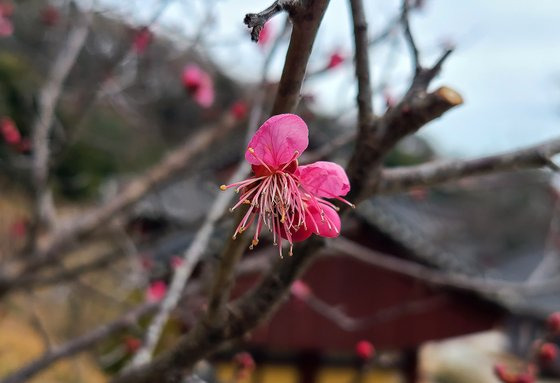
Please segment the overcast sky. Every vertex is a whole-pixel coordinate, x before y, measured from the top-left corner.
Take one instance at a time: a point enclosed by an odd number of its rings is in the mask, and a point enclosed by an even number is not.
[[[426,65],[432,63],[446,42],[454,42],[458,49],[449,59],[434,86],[445,84],[459,91],[465,99],[465,104],[424,128],[421,134],[429,139],[443,155],[468,156],[493,153],[535,143],[560,135],[560,1],[554,0],[469,0],[427,0],[425,8],[413,14],[411,24]],[[256,45],[250,42],[242,23],[244,14],[264,9],[272,0],[220,0],[215,7],[216,26],[207,36],[212,57],[231,75],[245,81],[255,81],[261,66],[263,53]],[[410,78],[411,62],[399,32],[390,43],[372,50],[371,59],[373,76],[376,87],[382,82],[388,84],[390,92],[397,96],[401,93]],[[355,90],[351,65],[347,65],[326,76],[315,79],[306,84],[304,92],[316,95],[318,111],[333,115],[352,107]],[[324,20],[310,65],[311,69],[323,65],[331,51],[338,48],[350,55],[352,51],[348,8],[346,0],[332,0]],[[200,0],[175,0],[161,19],[164,24],[191,33],[196,30],[203,15]],[[371,32],[380,31],[398,11],[400,0],[366,0],[365,4]],[[285,49],[278,53],[271,72],[271,78],[276,78],[280,73]],[[150,0],[142,0],[144,15],[140,14],[139,19],[148,18]],[[278,18],[273,21],[273,29],[280,29],[282,20]],[[376,102],[378,112],[382,107],[380,98]]]

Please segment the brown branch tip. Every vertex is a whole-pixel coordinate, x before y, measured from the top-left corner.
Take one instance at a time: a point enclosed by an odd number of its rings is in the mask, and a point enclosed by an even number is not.
[[[258,43],[259,39],[260,33],[266,23],[277,14],[285,10],[288,11],[294,6],[301,1],[299,0],[276,0],[273,4],[264,10],[258,13],[250,13],[245,15],[244,22],[248,28],[251,28],[251,40]]]

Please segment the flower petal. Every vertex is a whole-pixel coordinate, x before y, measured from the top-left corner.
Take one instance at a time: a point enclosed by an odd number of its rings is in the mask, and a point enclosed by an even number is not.
[[[291,239],[293,243],[300,242],[305,240],[310,237],[313,233],[313,231],[311,227],[304,228],[302,225],[299,229],[291,234]]]
[[[316,207],[310,206],[308,210],[308,214],[306,216],[306,225],[313,230],[314,233],[323,237],[334,238],[339,236],[341,227],[341,222],[338,213],[332,208],[323,204],[320,204],[325,216],[323,218]]]
[[[209,107],[213,104],[214,100],[214,92],[213,85],[210,80],[208,81],[204,81],[194,94],[194,98],[197,103],[201,106],[205,108]]]
[[[276,168],[298,157],[308,147],[308,129],[305,123],[299,116],[292,114],[281,114],[269,118],[257,131],[247,146],[253,149],[254,153],[247,151],[245,157],[248,162],[254,165],[262,165],[260,160],[270,167]],[[296,150],[299,154],[294,157]]]
[[[304,189],[308,192],[320,197],[329,198],[334,198],[346,195],[350,189],[350,184],[347,176],[343,168],[339,165],[332,162],[319,161],[312,164],[298,167],[297,173]]]

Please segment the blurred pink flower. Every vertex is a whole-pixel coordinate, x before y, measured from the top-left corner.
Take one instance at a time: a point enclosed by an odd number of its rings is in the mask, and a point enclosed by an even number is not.
[[[135,337],[129,336],[128,336],[124,339],[124,343],[128,353],[133,353],[137,351],[140,348],[142,344],[141,340]]]
[[[558,355],[558,348],[555,343],[548,342],[546,342],[539,346],[538,354],[539,360],[545,364],[550,363],[556,360]]]
[[[13,25],[10,19],[0,16],[0,37],[4,37],[11,36],[13,33]]]
[[[140,54],[144,53],[151,42],[153,37],[152,33],[148,27],[142,27],[136,31],[133,41],[133,48],[136,53]]]
[[[236,368],[236,381],[246,380],[255,369],[256,365],[254,360],[252,356],[247,352],[240,352],[235,355],[233,359],[234,364]]]
[[[231,210],[235,209],[243,204],[249,205],[249,209],[239,224],[233,237],[247,230],[256,218],[256,231],[252,240],[251,249],[258,244],[263,224],[272,231],[274,242],[279,248],[279,253],[282,258],[282,239],[289,241],[291,256],[294,242],[303,241],[313,234],[325,237],[337,237],[340,232],[340,219],[333,204],[324,198],[332,198],[337,199],[351,206],[354,205],[340,197],[347,194],[350,189],[348,178],[343,168],[334,163],[321,161],[309,165],[299,166],[297,159],[308,146],[308,129],[305,123],[299,116],[292,114],[281,114],[269,118],[257,131],[249,143],[244,157],[252,166],[254,177],[229,185],[221,185],[222,190],[233,188],[242,192],[239,200]]]
[[[165,282],[160,280],[159,280],[152,282],[149,286],[146,292],[146,300],[150,302],[157,302],[161,300],[165,295],[167,290],[167,286]]]
[[[184,86],[198,104],[203,107],[206,108],[210,107],[214,101],[214,87],[212,79],[206,71],[202,70],[197,64],[189,64],[184,69],[182,75],[182,81]]]
[[[27,233],[28,222],[27,219],[23,218],[19,219],[12,223],[10,227],[10,235],[14,238],[19,239],[24,238]]]
[[[506,367],[502,364],[496,364],[494,367],[494,374],[501,382],[506,383],[535,383],[535,370],[534,366],[530,363],[526,372],[517,373],[508,371]]]
[[[560,311],[558,312],[554,312],[549,315],[547,319],[547,327],[549,331],[555,335],[556,335],[560,334]]]
[[[13,12],[13,4],[9,2],[0,2],[0,37],[4,37],[11,36],[14,30],[13,25],[11,19]]]
[[[20,143],[22,138],[20,133],[16,126],[14,121],[10,117],[5,117],[0,120],[0,132],[4,140],[8,145],[16,147]]]
[[[336,51],[331,54],[329,61],[327,65],[327,69],[333,69],[339,66],[345,61],[345,58],[340,51]]]
[[[170,263],[173,269],[175,269],[182,265],[183,261],[183,258],[179,256],[173,256],[171,259]]]
[[[41,11],[40,18],[42,23],[46,26],[51,27],[57,25],[59,21],[60,17],[60,16],[59,12],[57,8],[51,5],[46,5]]]
[[[231,106],[230,110],[232,114],[236,120],[243,120],[246,116],[248,111],[248,107],[245,101],[241,100],[238,101],[237,101]]]
[[[373,344],[368,341],[364,340],[362,340],[357,343],[355,347],[355,351],[357,356],[364,361],[366,361],[370,359],[374,356],[375,350]]]
[[[291,294],[297,298],[304,301],[311,295],[311,291],[310,287],[306,283],[301,280],[295,280],[292,284],[290,290]]]

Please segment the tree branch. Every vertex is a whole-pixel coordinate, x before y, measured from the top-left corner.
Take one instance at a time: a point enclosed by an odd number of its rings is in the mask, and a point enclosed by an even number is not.
[[[61,228],[54,233],[44,248],[40,250],[37,259],[25,268],[27,272],[35,270],[53,259],[60,258],[63,250],[70,246],[73,242],[82,238],[96,229],[146,195],[149,191],[189,165],[190,160],[205,150],[214,142],[223,137],[233,129],[236,125],[234,118],[228,115],[214,127],[203,129],[188,140],[181,146],[170,153],[159,163],[154,166],[141,176],[131,182],[114,198],[103,205],[95,208],[68,222],[61,224]]]
[[[198,360],[217,350],[226,342],[237,339],[253,327],[255,323],[263,319],[262,312],[258,311],[239,321],[230,314],[218,325],[204,318],[186,335],[180,339],[174,347],[155,359],[151,363],[124,372],[112,382],[121,383],[125,382],[146,383],[156,381],[164,383],[173,382],[180,378],[183,370],[190,367]],[[291,16],[294,24],[283,72],[280,81],[277,95],[272,111],[272,115],[290,112],[297,104],[307,65],[316,34],[329,0],[314,0],[292,11]],[[224,252],[228,257],[239,258],[248,243],[239,235],[236,241],[229,241]],[[278,304],[279,297],[286,291],[287,285],[282,288],[269,292],[275,295],[277,299],[267,299],[259,301],[265,311],[269,311]],[[276,272],[271,271],[265,279],[271,281],[276,288],[278,278]],[[301,268],[290,269],[286,278],[289,284]],[[308,258],[304,256],[290,257],[298,263]],[[289,262],[285,259],[280,268],[285,267]],[[265,292],[270,290],[260,288],[259,291]],[[315,243],[308,240],[308,244]]]
[[[355,54],[355,74],[358,85],[357,101],[359,114],[359,132],[358,139],[366,134],[365,132],[371,125],[373,115],[372,94],[369,62],[368,39],[368,27],[363,6],[362,0],[350,0],[351,12],[353,23]]]
[[[285,3],[289,3],[295,8],[291,8],[290,13],[293,25],[293,29],[283,70],[279,83],[276,98],[271,113],[273,115],[290,112],[294,110],[299,100],[301,88],[303,83],[308,62],[319,26],[330,0],[314,0],[305,2],[307,5],[294,6],[294,4],[300,3],[300,1],[285,1]]]
[[[115,321],[97,328],[82,336],[76,338],[60,346],[47,351],[44,355],[26,365],[26,366],[1,380],[0,383],[23,383],[57,361],[85,350],[93,346],[102,340],[127,328],[134,324],[142,317],[153,311],[159,305],[156,303],[147,303],[134,309]]]
[[[39,96],[39,107],[38,115],[32,127],[32,145],[33,151],[32,172],[35,189],[36,201],[35,207],[37,218],[36,226],[41,226],[52,221],[52,200],[47,189],[47,183],[49,168],[49,157],[50,153],[49,142],[49,137],[56,107],[65,81],[71,69],[75,63],[88,35],[91,16],[89,13],[80,15],[76,25],[72,30],[63,48],[54,62],[47,77],[47,82],[41,90]]]
[[[378,192],[385,194],[401,192],[420,186],[428,186],[459,179],[463,177],[486,174],[495,172],[534,168],[546,166],[553,155],[560,153],[560,137],[553,140],[525,148],[500,154],[467,160],[443,160],[414,166],[386,169],[382,171]]]
[[[79,217],[71,218],[67,221],[62,223],[46,242],[42,248],[37,250],[33,258],[22,264],[21,270],[15,275],[4,274],[0,273],[0,296],[4,295],[17,286],[27,276],[46,265],[64,257],[69,249],[77,245],[79,241],[139,200],[156,187],[187,167],[191,159],[208,148],[212,143],[223,137],[236,126],[236,121],[233,116],[227,114],[222,121],[215,126],[203,129],[188,140],[181,146],[170,153],[145,173],[129,183],[118,195],[104,204],[83,213]]]
[[[182,375],[183,370],[188,369],[194,365],[199,359],[204,358],[217,351],[227,342],[238,340],[264,320],[277,307],[291,284],[304,270],[317,253],[322,242],[318,239],[313,239],[307,241],[298,251],[297,256],[289,257],[278,261],[275,267],[270,271],[266,275],[256,288],[242,298],[230,308],[226,322],[221,326],[208,326],[204,320],[200,320],[195,327],[178,341],[176,345],[156,358],[152,363],[130,371],[126,371],[121,375],[115,378],[112,383],[126,383],[130,382],[139,383],[173,383],[178,381]]]
[[[58,361],[62,359],[70,357],[86,350],[94,346],[99,342],[137,324],[138,319],[155,311],[161,305],[158,303],[150,302],[141,305],[133,309],[119,318],[113,321],[98,327],[79,337],[71,340],[45,353],[38,358],[30,362],[22,368],[0,380],[0,383],[21,383],[29,379]],[[242,262],[236,271],[237,275],[241,275],[252,274],[265,271],[270,268],[270,257],[267,253],[263,255],[256,255]],[[183,297],[189,297],[200,293],[201,285],[198,281],[192,281],[183,293]]]
[[[405,38],[410,49],[415,73],[420,72],[422,68],[420,60],[420,55],[412,33],[410,28],[409,17],[409,11],[410,5],[409,4],[410,0],[402,0],[401,22],[403,26]]]
[[[380,131],[375,136],[369,135],[367,139],[357,143],[357,147],[348,167],[348,172],[352,187],[348,199],[357,204],[373,194],[378,186],[379,178],[375,173],[379,168],[382,159],[394,146],[403,137],[416,131],[429,122],[439,117],[444,113],[462,103],[462,98],[458,93],[448,87],[443,87],[431,93],[415,92],[405,98],[394,108],[390,109],[377,121]]]

